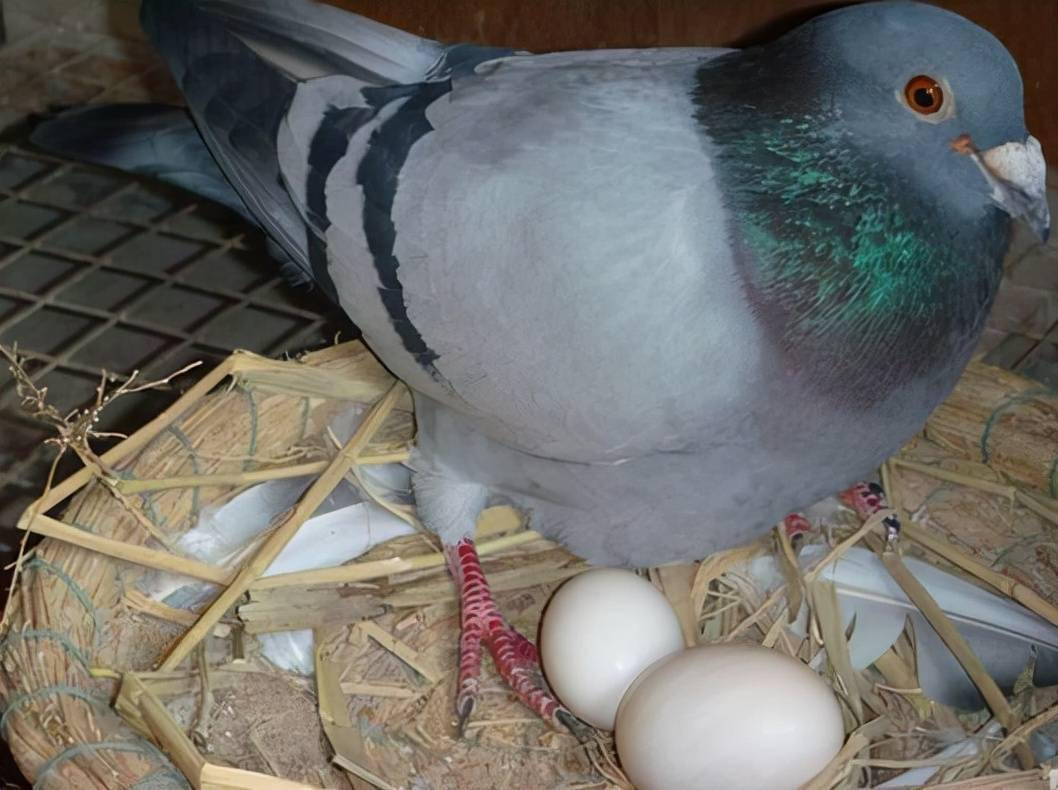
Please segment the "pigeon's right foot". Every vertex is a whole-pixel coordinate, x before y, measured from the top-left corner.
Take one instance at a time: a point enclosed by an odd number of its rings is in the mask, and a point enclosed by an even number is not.
[[[800,538],[807,533],[811,531],[812,527],[811,523],[802,513],[793,513],[785,517],[781,525],[787,536],[793,541]]]
[[[522,702],[546,721],[556,726],[566,726],[576,734],[583,727],[547,688],[544,682],[535,645],[508,624],[496,605],[472,540],[467,538],[452,546],[446,547],[449,569],[458,587],[461,611],[461,633],[459,651],[459,669],[456,704],[459,730],[463,731],[474,706],[480,686],[480,670],[485,647],[489,651],[501,676]]]

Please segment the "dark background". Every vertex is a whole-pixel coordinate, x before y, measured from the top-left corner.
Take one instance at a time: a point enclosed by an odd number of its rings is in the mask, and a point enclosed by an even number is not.
[[[327,0],[331,3],[420,35],[451,43],[463,41],[541,51],[614,47],[689,46],[740,46],[768,39],[825,10],[851,3],[813,0],[531,0],[398,0]],[[1007,46],[1019,64],[1024,79],[1028,127],[1053,157],[1058,156],[1058,0],[943,0],[935,4],[960,13],[993,33]]]

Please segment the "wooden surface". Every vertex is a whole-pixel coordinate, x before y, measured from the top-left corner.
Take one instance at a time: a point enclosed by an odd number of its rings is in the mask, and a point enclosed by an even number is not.
[[[605,0],[342,0],[328,0],[334,4],[415,33],[447,42],[465,41],[541,51],[610,47],[695,46],[740,46],[766,40],[829,7],[847,4],[832,0]],[[1051,159],[1058,163],[1058,51],[1054,45],[1058,34],[1058,0],[941,0],[937,4],[964,15],[993,32],[1008,47],[1020,65],[1025,84],[1027,122],[1031,132],[1041,140]]]

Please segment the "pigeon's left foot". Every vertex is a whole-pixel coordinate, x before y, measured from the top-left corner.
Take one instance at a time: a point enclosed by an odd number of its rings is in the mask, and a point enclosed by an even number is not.
[[[840,494],[839,499],[856,513],[861,519],[866,520],[880,510],[888,507],[883,489],[875,483],[858,483]]]
[[[859,483],[838,495],[840,500],[855,511],[859,517],[865,521],[878,512],[889,507],[884,492],[881,486],[875,483]],[[894,541],[900,534],[900,521],[891,516],[884,521],[887,531],[887,541]]]
[[[459,649],[459,669],[456,704],[460,732],[462,732],[474,706],[480,686],[480,671],[484,648],[488,649],[501,676],[524,704],[545,720],[555,725],[565,725],[576,732],[579,723],[545,686],[540,668],[537,650],[534,644],[508,624],[496,605],[472,540],[466,537],[454,546],[445,547],[449,568],[458,588],[461,611],[461,633]]]

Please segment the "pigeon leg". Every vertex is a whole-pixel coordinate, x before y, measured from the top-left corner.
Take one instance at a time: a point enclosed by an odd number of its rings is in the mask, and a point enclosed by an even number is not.
[[[840,493],[838,499],[853,510],[861,519],[865,521],[879,511],[889,507],[882,486],[875,483],[861,482]],[[794,544],[806,533],[811,530],[811,524],[802,513],[792,513],[783,519],[781,526]],[[895,537],[899,532],[899,522],[894,519],[886,519],[886,525],[890,532],[890,538]]]
[[[859,517],[865,521],[879,511],[889,507],[884,492],[881,486],[875,483],[859,483],[848,489],[839,495],[840,500],[855,511]],[[892,542],[898,539],[900,532],[900,521],[891,515],[884,521],[887,531],[887,541]]]
[[[880,510],[887,507],[887,503],[883,489],[875,483],[858,483],[840,494],[838,498],[846,505],[854,510],[861,519],[865,520]]]
[[[811,531],[812,525],[802,513],[792,513],[783,519],[782,526],[787,535],[792,541],[800,538],[805,534]]]
[[[459,669],[456,706],[461,732],[470,715],[480,688],[480,670],[485,648],[489,651],[501,676],[524,704],[545,720],[555,725],[563,724],[569,727],[576,721],[543,684],[536,647],[529,640],[508,624],[496,605],[473,542],[470,538],[464,538],[456,544],[445,548],[449,567],[458,589],[461,611],[461,633],[459,649]]]

